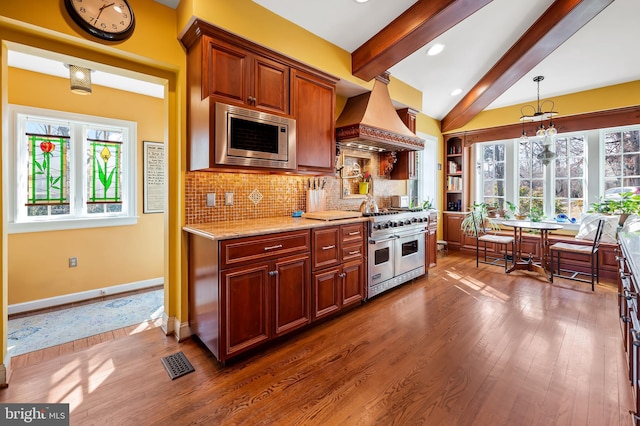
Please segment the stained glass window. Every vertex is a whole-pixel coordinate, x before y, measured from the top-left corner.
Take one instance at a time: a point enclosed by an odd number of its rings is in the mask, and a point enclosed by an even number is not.
[[[68,204],[68,166],[67,162],[68,156],[69,138],[62,136],[52,136],[27,134],[28,151],[29,155],[28,168],[28,195],[27,202],[29,215],[38,215],[38,211],[42,213],[51,210],[46,207],[36,207],[50,205],[59,206],[63,204]],[[59,213],[69,209],[56,209]]]
[[[7,218],[13,232],[30,232],[34,229],[71,229],[79,227],[110,226],[135,223],[136,219],[136,157],[135,132],[135,123],[124,121],[15,106],[10,106],[16,117],[15,127],[16,143],[11,149],[17,160],[9,167],[15,190],[10,197],[11,210]],[[91,225],[82,222],[91,217]]]

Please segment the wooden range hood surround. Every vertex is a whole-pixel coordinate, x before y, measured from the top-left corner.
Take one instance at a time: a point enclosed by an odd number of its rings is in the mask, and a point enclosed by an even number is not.
[[[388,91],[389,73],[387,72],[380,76],[376,77],[372,91],[349,98],[341,114],[336,122],[336,141],[344,145],[351,143],[356,147],[360,146],[373,147],[377,151],[393,151],[420,150],[424,149],[424,140],[416,136],[403,122],[398,115],[393,105]]]

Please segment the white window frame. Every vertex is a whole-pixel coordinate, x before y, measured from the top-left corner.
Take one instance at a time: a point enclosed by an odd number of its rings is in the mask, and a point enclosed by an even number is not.
[[[4,168],[8,173],[7,180],[8,187],[7,196],[7,233],[19,233],[133,225],[137,223],[137,126],[136,122],[16,105],[9,105],[10,128],[9,137],[3,144],[3,151],[9,155],[3,156]],[[72,133],[71,156],[75,158],[70,165],[70,201],[72,205],[84,206],[70,215],[28,217],[20,213],[21,207],[19,190],[26,188],[26,167],[18,167],[27,163],[25,150],[19,148],[19,144],[23,142],[22,136],[25,132],[20,123],[22,116],[67,122],[73,126]],[[123,143],[122,212],[86,214],[86,173],[84,163],[86,153],[85,128],[98,127],[123,129]]]

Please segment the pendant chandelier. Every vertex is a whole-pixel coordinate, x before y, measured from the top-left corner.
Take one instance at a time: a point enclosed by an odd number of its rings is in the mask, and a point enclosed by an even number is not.
[[[521,115],[520,120],[523,124],[523,129],[521,137],[521,141],[529,141],[525,130],[524,123],[529,122],[539,121],[540,125],[536,133],[536,137],[544,137],[543,146],[543,151],[538,154],[536,158],[541,161],[546,166],[555,158],[556,154],[551,150],[552,138],[558,133],[553,123],[552,118],[558,114],[554,109],[554,102],[550,100],[546,100],[540,103],[540,83],[544,78],[544,76],[536,76],[532,80],[537,83],[537,106],[526,105],[521,108]],[[544,121],[549,120],[546,129]],[[548,109],[544,110],[546,106]]]

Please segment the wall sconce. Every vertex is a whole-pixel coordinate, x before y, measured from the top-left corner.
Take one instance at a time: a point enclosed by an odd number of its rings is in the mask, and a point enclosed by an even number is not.
[[[69,64],[64,64],[69,68],[70,76],[70,88],[73,93],[84,95],[92,94],[91,77],[91,70],[83,67]]]

